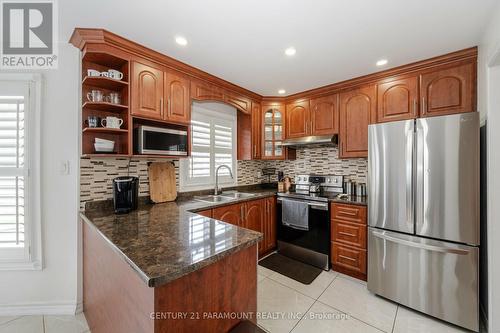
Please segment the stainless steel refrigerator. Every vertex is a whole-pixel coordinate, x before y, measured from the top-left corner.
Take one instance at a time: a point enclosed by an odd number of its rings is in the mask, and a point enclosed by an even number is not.
[[[479,331],[478,274],[479,276],[479,113],[471,113],[370,125],[369,131],[368,184],[368,289],[372,292],[419,311],[474,331]]]

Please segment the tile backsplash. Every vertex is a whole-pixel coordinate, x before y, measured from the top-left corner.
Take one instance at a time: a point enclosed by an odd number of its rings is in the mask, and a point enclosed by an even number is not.
[[[298,174],[304,173],[344,175],[348,179],[360,182],[366,182],[367,174],[367,158],[361,158],[341,160],[337,158],[338,154],[337,147],[327,146],[317,146],[313,147],[304,147],[297,149],[297,160],[275,161],[238,161],[238,185],[251,185],[266,181],[268,177],[257,177],[262,168],[274,168],[278,171],[283,171],[286,176],[293,177]],[[80,164],[80,204],[82,208],[87,201],[112,199],[112,179],[119,176],[133,175],[139,177],[139,196],[149,196],[148,162],[160,162],[171,161],[175,164],[177,186],[179,189],[179,160],[156,159],[152,158],[147,159],[109,158],[100,159],[92,158],[82,158]],[[270,179],[276,181],[277,175]]]
[[[367,179],[367,158],[338,159],[338,148],[330,145],[322,145],[324,146],[304,147],[297,149],[297,156],[296,160],[275,161],[269,161],[267,167],[274,167],[278,171],[283,171],[285,176],[293,177],[299,174],[338,175],[344,175],[346,179],[358,182],[366,183]],[[277,175],[274,179],[276,181]]]

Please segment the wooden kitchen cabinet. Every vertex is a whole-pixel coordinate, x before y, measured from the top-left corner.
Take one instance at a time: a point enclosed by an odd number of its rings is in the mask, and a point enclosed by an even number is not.
[[[159,120],[163,120],[164,89],[164,74],[163,70],[139,63],[134,61],[131,65],[132,66],[131,77],[131,100],[132,104],[131,109],[131,114],[137,116]]]
[[[190,83],[189,78],[173,70],[166,71],[136,62],[132,62],[131,88],[132,94],[132,103],[131,114],[139,117],[168,122],[189,124],[190,120],[191,107],[190,94]]]
[[[191,81],[191,87],[190,91],[192,99],[202,101],[224,101],[224,94],[222,89],[214,85],[204,81],[193,79]]]
[[[252,102],[251,124],[252,152],[252,159],[260,159],[261,155],[261,130],[260,132],[261,124],[261,104],[256,102]]]
[[[339,158],[364,157],[368,157],[368,125],[372,122],[376,108],[376,85],[371,85],[345,92],[340,94],[340,117],[339,140]]]
[[[285,150],[281,142],[284,140],[284,114],[285,109],[282,103],[262,103],[261,116],[261,159],[285,159]]]
[[[276,197],[270,197],[265,199],[264,198],[265,212],[265,217],[262,221],[261,231],[263,234],[263,240],[259,246],[259,255],[263,255],[268,253],[276,248],[277,238],[276,210]]]
[[[338,134],[339,130],[339,94],[334,94],[332,95],[316,98],[310,100],[311,135],[317,136]]]
[[[228,223],[238,226],[244,227],[243,222],[244,222],[243,217],[244,212],[243,211],[243,205],[238,203],[239,204],[235,204],[214,208],[212,211],[212,218]]]
[[[367,210],[366,206],[340,203],[331,203],[331,257],[333,269],[342,273],[364,280],[366,280],[367,244]]]
[[[165,96],[167,103],[166,107],[167,111],[164,115],[164,119],[172,122],[190,124],[191,110],[190,85],[190,81],[188,77],[175,71],[170,70],[165,72]]]
[[[212,209],[212,218],[241,227],[260,232],[263,234],[263,238],[258,247],[259,256],[265,254],[272,250],[276,247],[276,206],[275,197],[260,199],[220,207]]]
[[[226,91],[224,94],[224,102],[233,106],[239,110],[240,111],[246,114],[251,114],[252,108],[252,101],[244,96],[229,92]]]
[[[385,122],[412,119],[418,117],[418,79],[417,75],[412,77],[404,78],[392,80],[387,82],[379,83],[377,89],[377,117],[376,122]]]
[[[286,139],[298,138],[310,135],[311,125],[310,115],[309,108],[309,99],[295,101],[294,102],[286,105],[285,117],[286,123]]]
[[[261,224],[265,217],[265,198],[260,200],[252,200],[241,204],[244,206],[244,227],[256,231],[263,232]]]
[[[195,213],[206,217],[212,218],[213,217],[212,210],[213,209],[208,209],[206,210],[198,211]]]
[[[423,73],[420,77],[421,91],[421,117],[437,116],[476,111],[476,62],[467,63]]]

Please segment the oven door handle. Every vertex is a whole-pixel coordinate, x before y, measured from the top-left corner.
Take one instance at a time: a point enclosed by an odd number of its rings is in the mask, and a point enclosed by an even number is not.
[[[327,211],[328,209],[328,203],[323,203],[313,202],[307,201],[307,204],[313,209],[323,210]],[[278,201],[282,202],[283,200],[298,201],[302,202],[304,201],[290,199],[286,198],[277,198],[277,202]]]

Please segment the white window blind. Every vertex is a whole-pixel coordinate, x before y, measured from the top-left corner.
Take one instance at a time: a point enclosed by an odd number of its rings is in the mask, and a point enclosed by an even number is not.
[[[219,184],[231,185],[236,183],[236,110],[223,105],[221,111],[219,106],[213,103],[201,104],[203,105],[194,104],[192,109],[191,134],[192,142],[191,157],[181,162],[181,189],[186,190],[197,188],[208,188],[214,186],[215,182],[215,171],[217,167],[224,164],[228,166],[233,173],[234,179],[231,178],[228,170],[224,168],[219,171]]]
[[[35,118],[30,113],[34,104],[29,93],[34,81],[29,80],[5,80],[0,79],[0,262],[17,262],[22,263],[31,261],[31,238],[33,229],[31,224],[33,213],[30,197],[31,191],[31,181],[33,177],[30,173],[31,159],[29,154],[33,148],[30,143],[32,122]]]

